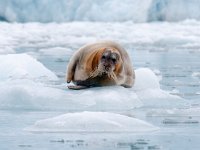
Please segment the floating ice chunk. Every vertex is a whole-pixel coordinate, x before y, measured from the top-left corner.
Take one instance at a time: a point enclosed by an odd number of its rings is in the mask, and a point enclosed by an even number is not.
[[[116,86],[112,87],[104,87],[89,89],[85,91],[80,92],[79,95],[80,96],[79,99],[84,97],[84,99],[92,99],[96,104],[94,108],[98,110],[101,110],[102,108],[105,110],[115,110],[115,109],[119,110],[123,110],[123,108],[130,109],[131,109],[143,106],[143,104],[140,100],[136,94],[136,93],[131,90],[124,88],[125,87]]]
[[[19,109],[42,110],[105,110],[113,111],[118,110],[128,110],[140,107],[164,107],[162,108],[180,107],[184,106],[184,100],[177,96],[172,95],[166,91],[160,90],[158,80],[153,72],[149,69],[142,68],[136,70],[136,83],[136,87],[132,88],[126,88],[119,86],[101,87],[95,88],[91,88],[83,90],[75,91],[67,89],[66,84],[60,85],[62,89],[55,88],[56,86],[52,85],[49,87],[44,84],[38,83],[28,80],[22,80],[22,79],[0,82],[0,109]],[[148,76],[148,78],[145,77]]]
[[[0,96],[1,94],[0,101],[0,108],[2,109],[17,110],[65,110],[69,107],[73,107],[73,103],[75,105],[72,100],[69,102],[66,97],[70,97],[70,94],[66,95],[65,91],[54,88],[48,87],[40,83],[36,83],[32,81],[28,80],[14,80],[12,81],[0,82]]]
[[[33,126],[26,128],[26,130],[34,132],[142,132],[153,131],[158,130],[158,128],[144,121],[126,116],[118,114],[111,113],[105,112],[82,112],[80,113],[70,113],[62,115],[52,118],[41,120],[36,122]]]
[[[160,87],[158,78],[154,73],[153,71],[147,68],[140,68],[135,70],[136,78],[134,88],[136,90],[154,89],[156,88],[157,89],[161,88]]]
[[[31,110],[127,110],[142,106],[142,102],[140,101],[135,93],[125,89],[122,87],[113,87],[95,88],[86,90],[76,91],[68,90],[66,86],[66,90],[63,90],[51,87],[48,87],[43,84],[34,82],[29,80],[11,80],[13,81],[0,82],[0,109],[7,109],[11,110],[15,109],[20,110],[24,109]]]
[[[160,71],[161,70],[155,69],[153,71],[156,75],[157,76],[159,81],[163,80],[162,79],[162,75]]]
[[[172,109],[155,109],[148,112],[147,113],[146,115],[150,117],[155,117],[159,116],[159,117],[163,116],[166,117],[164,116],[171,117],[179,117],[194,116],[199,117],[200,115],[200,107],[192,107],[188,108],[184,108],[180,109],[176,108]]]
[[[65,57],[66,59],[67,56],[71,56],[73,52],[72,49],[61,47],[56,47],[52,48],[48,48],[44,49],[44,48],[39,50],[40,53],[44,55],[49,55],[53,57],[60,58],[61,57]]]
[[[5,80],[12,78],[12,79],[23,78],[29,78],[33,79],[38,78],[42,78],[52,80],[58,80],[57,76],[52,72],[49,70],[42,64],[35,59],[30,56],[26,54],[9,54],[7,55],[0,55],[0,73],[1,71],[0,77],[0,81]]]
[[[187,104],[186,100],[180,97],[175,95],[171,95],[169,92],[159,89],[145,89],[147,90],[136,91],[136,93],[139,99],[143,102],[143,106],[146,107],[157,107],[168,108],[183,107],[187,105]]]
[[[193,72],[192,75],[192,77],[195,77],[200,78],[200,72]]]
[[[135,74],[136,78],[134,87],[133,88],[138,97],[142,102],[144,107],[171,107],[184,106],[185,102],[184,99],[180,98],[180,97],[175,95],[171,95],[168,91],[165,91],[161,89],[160,90],[159,77],[157,77],[153,71],[147,68],[140,68],[135,70]]]

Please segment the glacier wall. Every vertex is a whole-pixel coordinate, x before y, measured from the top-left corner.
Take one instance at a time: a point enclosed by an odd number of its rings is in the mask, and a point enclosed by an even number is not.
[[[80,21],[89,21],[112,22],[130,21],[137,22],[162,21],[178,21],[188,19],[193,19],[200,20],[200,0],[122,0],[107,0],[105,1],[99,0],[44,0],[0,0],[0,21],[17,22],[57,22]]]
[[[148,21],[179,21],[187,19],[193,19],[200,20],[200,1],[198,0],[153,0],[150,7],[149,6],[148,17]]]

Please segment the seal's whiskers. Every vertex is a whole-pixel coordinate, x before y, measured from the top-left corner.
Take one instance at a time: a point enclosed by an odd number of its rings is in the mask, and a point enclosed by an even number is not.
[[[94,71],[89,74],[89,77],[94,77],[98,76],[100,72],[99,71],[97,67]]]
[[[111,73],[108,73],[109,78],[111,78],[116,82],[117,81],[117,77],[114,72],[109,72]]]

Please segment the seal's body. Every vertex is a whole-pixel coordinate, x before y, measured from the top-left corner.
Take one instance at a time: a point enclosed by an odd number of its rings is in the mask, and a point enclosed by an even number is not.
[[[108,41],[104,42],[100,42],[86,45],[80,48],[72,57],[68,65],[66,80],[67,80],[67,83],[73,82],[76,86],[67,86],[71,89],[80,89],[97,86],[98,86],[120,85],[128,88],[128,87],[132,87],[134,83],[135,75],[130,59],[125,49],[118,44],[114,42]]]

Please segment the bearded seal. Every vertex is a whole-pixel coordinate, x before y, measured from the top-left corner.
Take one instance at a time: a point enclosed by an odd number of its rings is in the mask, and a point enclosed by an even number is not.
[[[75,53],[70,60],[69,65],[68,63],[66,78],[67,83],[70,83],[72,81],[75,85],[68,86],[69,89],[75,89],[73,90],[83,89],[91,87],[102,86],[119,85],[124,87],[126,88],[130,88],[133,86],[135,79],[135,73],[133,69],[132,64],[127,52],[126,51],[122,46],[115,42],[109,41],[106,41],[102,42],[98,42],[90,44],[88,44],[84,46],[79,49]]]

